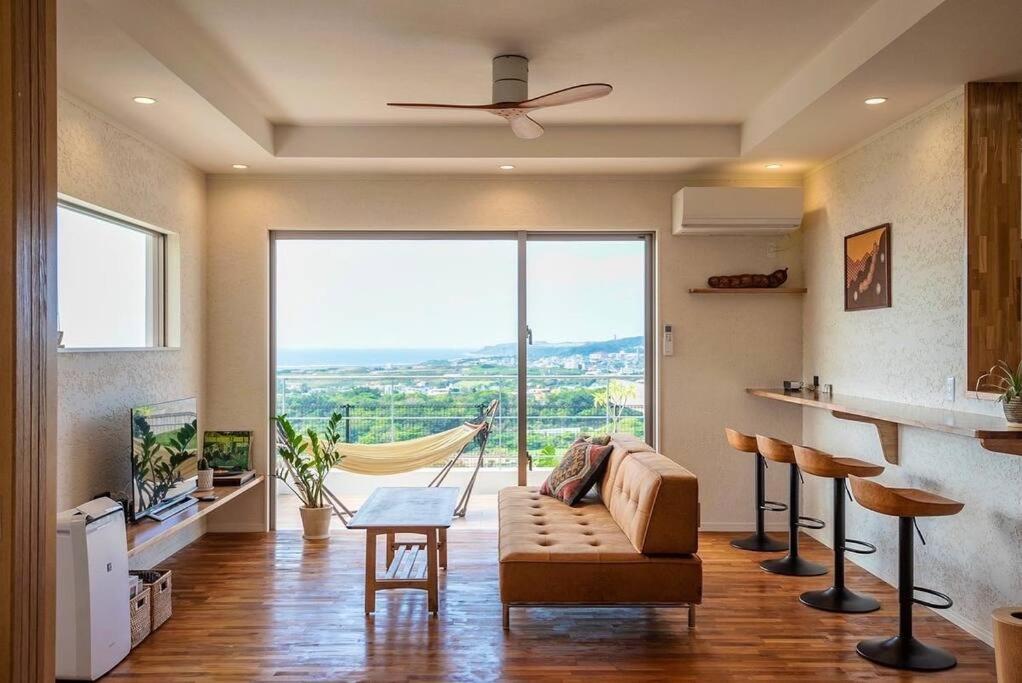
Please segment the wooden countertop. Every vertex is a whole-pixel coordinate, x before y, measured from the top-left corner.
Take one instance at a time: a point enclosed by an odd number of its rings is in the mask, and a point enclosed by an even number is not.
[[[881,400],[836,394],[832,395],[806,391],[788,392],[778,388],[746,388],[748,393],[759,397],[828,410],[836,417],[873,423],[881,434],[881,439],[891,436],[890,428],[894,427],[893,444],[885,444],[885,455],[889,461],[897,463],[897,454],[888,453],[890,445],[897,447],[897,425],[903,425],[979,439],[983,448],[994,451],[1022,456],[1022,426],[1010,425],[1003,417],[926,407]]]
[[[128,553],[129,558],[141,552],[147,547],[169,534],[177,531],[189,525],[244,493],[262,484],[266,475],[258,475],[241,486],[216,487],[210,492],[194,492],[198,495],[213,493],[218,496],[216,501],[201,502],[162,522],[151,520],[128,524],[126,529]]]

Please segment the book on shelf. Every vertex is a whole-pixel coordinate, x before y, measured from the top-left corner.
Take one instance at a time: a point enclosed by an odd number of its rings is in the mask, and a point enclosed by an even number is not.
[[[241,486],[253,479],[256,475],[255,471],[247,470],[241,472],[221,470],[222,471],[214,471],[213,482],[214,486]]]

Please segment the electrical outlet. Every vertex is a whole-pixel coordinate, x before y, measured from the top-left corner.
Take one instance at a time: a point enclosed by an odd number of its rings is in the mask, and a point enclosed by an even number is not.
[[[945,389],[945,397],[946,401],[950,402],[954,402],[956,397],[955,377],[951,376],[946,378]]]

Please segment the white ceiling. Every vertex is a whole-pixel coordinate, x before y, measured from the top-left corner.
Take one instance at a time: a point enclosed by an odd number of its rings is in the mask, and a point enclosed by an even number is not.
[[[489,123],[491,118],[474,112],[423,112],[385,107],[387,101],[490,103],[492,58],[499,53],[521,54],[530,57],[530,94],[536,95],[584,82],[609,82],[617,87],[613,96],[600,101],[542,112],[543,121],[557,124],[737,123],[800,63],[814,54],[872,2],[868,0],[832,0],[825,10],[818,0],[694,0],[528,0],[469,2],[462,0],[368,0],[363,2],[246,0],[182,0],[179,4],[191,23],[221,47],[264,104],[266,117],[275,122],[315,124]]]
[[[644,173],[763,174],[766,161],[782,161],[782,173],[800,173],[968,81],[1022,73],[1022,43],[1013,29],[1022,24],[1022,2],[1011,0],[492,0],[289,0],[61,0],[58,4],[58,74],[61,89],[209,172],[230,172],[232,162],[248,163],[250,172],[493,173],[499,163],[515,163],[517,173]],[[500,119],[480,113],[388,109],[386,101],[484,103],[490,100],[490,58],[506,52],[529,56],[531,96],[583,82],[608,81],[616,90],[604,99],[537,112],[548,133],[534,141],[517,140]],[[891,98],[883,107],[866,108],[861,99],[878,93]],[[157,97],[157,105],[141,106],[130,101],[135,94]]]

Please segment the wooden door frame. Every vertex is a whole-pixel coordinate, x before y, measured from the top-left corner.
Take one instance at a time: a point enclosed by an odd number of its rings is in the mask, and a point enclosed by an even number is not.
[[[46,681],[54,679],[55,561],[55,480],[54,435],[56,423],[55,358],[56,338],[55,225],[56,203],[56,135],[55,0],[0,0],[0,584],[0,681]]]

